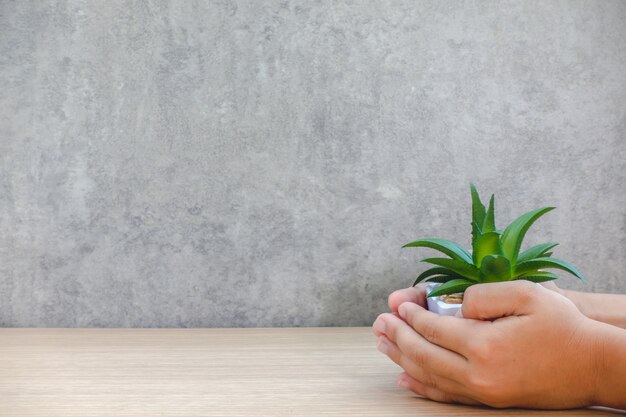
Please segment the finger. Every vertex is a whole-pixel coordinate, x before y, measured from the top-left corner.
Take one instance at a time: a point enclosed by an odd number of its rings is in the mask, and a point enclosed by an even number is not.
[[[449,403],[458,403],[472,405],[479,405],[480,403],[466,396],[450,394],[437,388],[432,387],[427,385],[412,377],[408,373],[404,372],[398,377],[398,385],[403,388],[410,390],[417,394],[432,400],[435,401]]]
[[[385,325],[384,333],[391,341],[395,343],[404,354],[419,367],[429,374],[436,374],[457,381],[464,381],[467,373],[468,363],[466,359],[457,353],[453,352],[429,342],[405,322],[401,319],[390,314],[386,314],[383,318]]]
[[[385,354],[394,362],[405,370],[409,375],[427,385],[447,392],[458,393],[466,393],[465,386],[456,381],[448,379],[446,377],[425,371],[422,367],[418,366],[417,363],[403,353],[397,345],[384,336],[379,336],[377,349]]]
[[[393,312],[397,312],[398,308],[402,303],[407,302],[411,302],[416,303],[422,306],[422,307],[426,307],[426,284],[421,283],[414,287],[412,287],[395,291],[389,295],[388,300],[388,304],[390,308]]]
[[[426,284],[418,284],[417,286],[403,289],[395,291],[389,296],[388,301],[389,306],[392,311],[397,312],[399,305],[405,302],[412,302],[420,305],[424,307],[426,306]]]
[[[523,280],[518,281],[500,282],[485,284],[479,284],[469,287],[465,292],[461,309],[463,317],[480,320],[491,320],[514,315],[527,315],[532,309],[532,305],[541,291],[547,291],[545,288],[538,284]]]
[[[476,334],[480,329],[482,322],[473,320],[465,320],[461,318],[452,316],[442,316],[427,310],[413,303],[408,302],[402,304],[399,308],[399,316],[405,320],[412,328],[429,342],[451,351],[465,356],[469,349],[468,342],[474,339]]]
[[[389,315],[388,313],[384,313],[379,315],[375,321],[372,326],[372,330],[375,336],[379,337],[380,336],[385,334],[386,328],[386,323],[384,319],[385,316]]]

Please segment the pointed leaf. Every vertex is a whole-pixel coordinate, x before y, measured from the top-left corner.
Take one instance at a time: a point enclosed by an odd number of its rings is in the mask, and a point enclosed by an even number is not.
[[[470,184],[470,188],[472,199],[472,210],[473,218],[472,216],[473,221],[482,226],[484,221],[486,212],[484,204],[481,201],[478,193],[476,188],[474,184]]]
[[[559,243],[551,242],[547,243],[539,244],[528,249],[523,252],[519,255],[517,259],[517,263],[520,263],[532,259],[545,256],[546,252],[558,245]]]
[[[421,261],[426,262],[441,266],[450,270],[470,280],[478,281],[479,277],[479,270],[473,265],[458,260],[445,258],[428,258]]]
[[[483,258],[488,255],[501,255],[502,253],[500,242],[500,235],[495,232],[491,232],[479,235],[474,245],[473,250],[473,262],[475,266],[480,267]]]
[[[495,225],[494,202],[494,197],[493,193],[490,199],[489,205],[484,221],[482,229],[482,233],[495,232]]]
[[[558,279],[558,276],[552,273],[540,271],[541,272],[537,272],[530,275],[525,275],[515,278],[515,280],[526,280],[538,283]]]
[[[528,275],[530,276],[519,277],[521,278],[516,278],[516,280],[527,280],[536,283],[538,283],[550,281],[558,279],[558,276],[551,277],[546,275]]]
[[[519,217],[510,224],[505,230],[501,238],[501,240],[503,255],[508,258],[512,265],[516,264],[517,259],[522,242],[527,231],[532,224],[540,217],[544,214],[554,209],[554,207],[546,207],[531,211]]]
[[[464,248],[458,244],[450,240],[434,238],[429,238],[427,239],[423,239],[411,242],[403,246],[403,248],[408,247],[426,247],[438,250],[454,259],[469,263],[472,263],[472,258],[469,252]]]
[[[486,213],[485,208],[479,197],[478,193],[474,184],[470,184],[470,188],[472,200],[472,245],[478,236],[478,233],[481,233]]]
[[[476,222],[472,222],[472,248],[475,244],[475,243],[480,235],[482,234],[481,228]]]
[[[568,272],[582,280],[583,282],[588,283],[586,279],[582,276],[578,270],[567,262],[557,259],[549,257],[542,257],[526,261],[516,265],[514,277],[519,277],[525,274],[530,275],[527,273],[534,271],[538,271],[541,269],[559,269]]]
[[[556,275],[551,272],[540,270],[532,270],[532,271],[521,274],[522,275],[515,274],[515,277],[512,279],[516,279],[520,278],[521,279],[527,276],[532,275]]]
[[[457,293],[462,293],[470,286],[477,283],[470,281],[462,279],[455,279],[450,281],[449,281],[436,288],[427,295],[429,297],[434,297],[443,295],[447,295]]]
[[[446,268],[440,267],[436,267],[428,269],[420,274],[416,279],[413,285],[414,286],[418,283],[427,278],[434,275],[456,275],[454,272]],[[457,277],[461,278],[461,276]]]
[[[488,255],[483,258],[480,270],[480,278],[481,282],[496,282],[507,281],[511,279],[511,268],[509,260],[503,256],[499,255]]]
[[[459,279],[453,276],[443,275],[440,276],[437,276],[426,279],[426,282],[439,283],[444,283],[449,281],[453,279]]]

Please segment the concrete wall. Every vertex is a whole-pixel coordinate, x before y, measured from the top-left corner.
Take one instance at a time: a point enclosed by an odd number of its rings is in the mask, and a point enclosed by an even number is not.
[[[418,237],[439,236],[470,244],[469,182],[473,180],[484,194],[496,193],[498,227],[502,227],[522,212],[545,205],[559,206],[530,230],[528,244],[552,239],[562,243],[555,255],[575,263],[592,283],[584,288],[568,275],[559,280],[561,286],[596,291],[626,292],[626,24],[626,2],[620,0],[576,1],[227,1],[0,1],[0,326],[277,326],[368,325],[385,306],[388,292],[409,285],[424,266],[415,263],[430,251],[399,248]]]

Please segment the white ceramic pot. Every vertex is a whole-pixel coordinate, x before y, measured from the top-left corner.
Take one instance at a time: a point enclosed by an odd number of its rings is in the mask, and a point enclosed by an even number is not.
[[[427,302],[428,310],[436,313],[441,315],[450,316],[454,316],[461,308],[462,304],[457,304],[447,303],[441,300],[440,297],[428,297]],[[442,284],[436,283],[431,283],[426,287],[427,295],[436,288]]]

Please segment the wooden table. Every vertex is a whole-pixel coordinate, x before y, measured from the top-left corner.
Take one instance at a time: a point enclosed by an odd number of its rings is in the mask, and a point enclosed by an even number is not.
[[[614,416],[622,413],[598,409],[551,412],[530,412],[526,410],[502,410],[435,403],[398,388],[395,381],[400,369],[376,350],[374,337],[369,328],[292,328],[288,329],[0,329],[0,416],[311,416],[382,416],[567,415]]]

